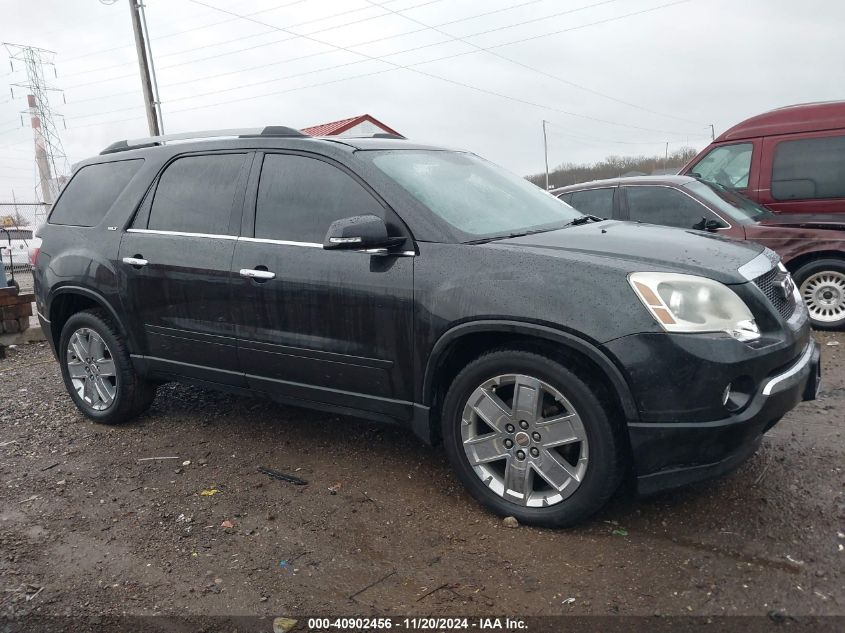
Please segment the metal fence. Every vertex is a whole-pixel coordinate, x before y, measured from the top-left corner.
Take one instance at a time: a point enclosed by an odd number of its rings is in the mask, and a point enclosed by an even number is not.
[[[33,287],[31,267],[29,259],[29,248],[38,245],[39,241],[34,235],[38,227],[45,221],[48,207],[43,203],[0,202],[0,257],[2,257],[3,273],[8,283],[14,279],[19,285],[22,291],[31,291]]]

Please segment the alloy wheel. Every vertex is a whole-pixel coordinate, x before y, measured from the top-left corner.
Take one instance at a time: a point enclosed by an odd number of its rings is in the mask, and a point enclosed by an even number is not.
[[[547,507],[561,502],[574,493],[584,479],[588,466],[588,441],[582,420],[572,404],[555,388],[543,380],[523,374],[503,374],[486,381],[472,392],[463,410],[461,429],[463,447],[467,458],[475,473],[488,488],[506,500],[526,507]]]
[[[800,286],[800,293],[808,308],[811,318],[817,322],[830,323],[838,321],[845,318],[845,274],[837,271],[821,271],[808,277]]]
[[[103,338],[90,328],[80,328],[71,335],[68,341],[66,364],[71,381],[78,396],[86,405],[97,411],[103,411],[112,405],[117,394],[117,382],[114,359]]]

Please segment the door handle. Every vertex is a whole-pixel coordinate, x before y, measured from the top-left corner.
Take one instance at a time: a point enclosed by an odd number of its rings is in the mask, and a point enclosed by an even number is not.
[[[148,260],[135,256],[137,257],[124,257],[122,260],[123,263],[130,265],[134,267],[139,268],[146,266],[148,264]]]
[[[270,280],[275,278],[275,273],[267,270],[253,269],[241,269],[239,274],[243,277],[254,279],[259,281],[263,281]]]

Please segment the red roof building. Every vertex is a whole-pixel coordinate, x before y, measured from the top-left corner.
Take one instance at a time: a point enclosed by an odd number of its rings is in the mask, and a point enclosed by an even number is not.
[[[398,132],[381,122],[374,117],[368,114],[364,114],[346,119],[300,129],[302,132],[311,136],[343,136],[347,137],[362,136],[369,136],[373,134],[389,134],[401,136]]]

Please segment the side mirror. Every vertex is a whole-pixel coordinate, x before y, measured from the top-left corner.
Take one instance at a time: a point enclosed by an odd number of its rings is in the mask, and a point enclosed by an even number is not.
[[[723,224],[718,221],[713,219],[709,219],[702,217],[701,221],[693,225],[692,229],[713,232],[721,228],[725,228]]]
[[[381,248],[388,248],[399,245],[405,240],[401,237],[389,237],[385,222],[376,215],[360,215],[337,220],[331,224],[324,239],[323,248],[329,250],[357,250]]]

